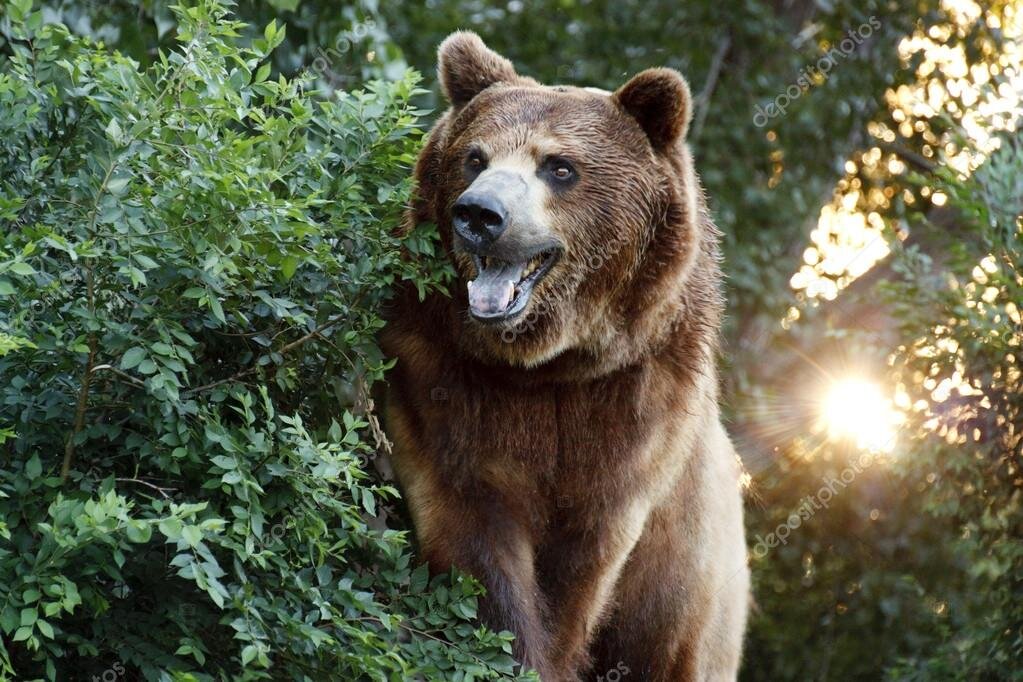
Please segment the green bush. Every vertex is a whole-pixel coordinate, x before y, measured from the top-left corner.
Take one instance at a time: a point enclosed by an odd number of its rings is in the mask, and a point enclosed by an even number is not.
[[[413,562],[407,533],[386,527],[396,491],[373,476],[372,458],[387,447],[373,413],[368,391],[388,367],[375,342],[390,284],[410,278],[423,289],[442,286],[448,274],[440,265],[423,266],[406,254],[432,255],[436,237],[427,226],[400,243],[392,233],[409,195],[409,171],[422,135],[410,97],[418,93],[415,75],[322,100],[307,93],[309,79],[270,79],[269,54],[284,36],[275,23],[247,46],[221,0],[205,0],[177,9],[179,46],[147,67],[45,21],[28,0],[18,0],[7,7],[0,70],[0,447],[0,677],[86,679],[109,671],[152,680],[271,679],[475,679],[514,675],[509,633],[492,633],[474,623],[479,585],[458,573],[433,578]]]
[[[1023,472],[1023,214],[1023,137],[1017,132],[999,137],[1000,147],[968,179],[944,166],[928,184],[946,195],[955,219],[950,242],[937,269],[933,258],[913,246],[896,254],[899,278],[884,287],[893,306],[902,342],[891,360],[914,408],[906,427],[914,442],[902,469],[929,473],[927,486],[920,486],[919,505],[933,523],[955,529],[943,541],[961,561],[947,582],[960,581],[960,590],[949,590],[942,605],[953,617],[945,641],[933,651],[910,656],[893,672],[892,679],[911,680],[1023,680]]]

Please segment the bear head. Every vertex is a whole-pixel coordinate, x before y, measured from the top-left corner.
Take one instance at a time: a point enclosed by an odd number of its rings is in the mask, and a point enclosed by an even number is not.
[[[451,334],[461,351],[487,362],[531,368],[565,356],[597,362],[606,370],[630,362],[676,328],[689,303],[701,303],[717,314],[717,233],[708,217],[685,138],[691,113],[690,91],[682,75],[666,67],[643,71],[612,93],[591,88],[546,86],[516,73],[512,63],[489,49],[473,32],[456,32],[439,46],[439,80],[450,107],[433,127],[416,167],[417,195],[409,220],[435,222],[459,279],[452,297],[445,302]]]

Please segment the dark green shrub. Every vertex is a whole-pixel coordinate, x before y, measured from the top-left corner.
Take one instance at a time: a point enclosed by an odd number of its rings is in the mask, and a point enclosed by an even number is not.
[[[372,478],[370,460],[387,442],[380,436],[367,392],[388,366],[374,341],[389,284],[410,278],[423,288],[441,286],[444,269],[415,267],[403,252],[432,254],[434,236],[426,228],[400,243],[391,235],[409,195],[409,169],[420,141],[415,74],[322,101],[306,93],[308,80],[270,79],[269,53],[284,37],[275,23],[248,46],[222,1],[204,0],[177,9],[179,47],[147,67],[44,21],[28,0],[16,0],[3,21],[6,56],[0,58],[0,448],[0,677],[82,679],[108,672],[155,680],[262,679],[472,679],[514,674],[508,634],[493,634],[474,623],[479,585],[457,573],[429,582],[424,568],[414,568],[407,533],[387,528],[387,507],[397,492]]]

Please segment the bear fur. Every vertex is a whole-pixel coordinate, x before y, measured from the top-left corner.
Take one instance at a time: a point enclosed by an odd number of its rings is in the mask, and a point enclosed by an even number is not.
[[[709,215],[685,140],[692,101],[684,78],[668,68],[643,71],[612,94],[587,88],[548,86],[518,75],[510,62],[488,49],[475,33],[457,32],[439,47],[439,77],[450,107],[434,126],[416,165],[417,193],[404,230],[420,222],[435,222],[458,277],[450,297],[431,293],[422,301],[413,286],[400,290],[383,334],[384,349],[398,361],[390,377],[385,421],[394,444],[393,465],[408,503],[421,553],[436,573],[458,566],[476,576],[487,589],[480,612],[488,626],[515,633],[515,655],[549,682],[590,679],[616,671],[635,680],[726,680],[737,676],[749,594],[738,459],[719,418],[716,362],[721,314],[718,233]],[[517,284],[512,304],[503,301],[505,281],[485,273],[539,244],[554,262],[516,317],[498,317],[521,302]],[[492,225],[464,218],[457,231],[453,213],[485,178],[498,197],[505,233],[482,235]],[[473,277],[478,299],[485,274],[489,304],[472,299]],[[497,321],[475,317],[498,310]]]

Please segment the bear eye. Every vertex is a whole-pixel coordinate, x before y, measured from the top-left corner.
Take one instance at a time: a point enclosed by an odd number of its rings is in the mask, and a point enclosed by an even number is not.
[[[469,151],[465,164],[467,169],[472,172],[478,172],[484,169],[486,162],[481,152],[477,150]]]
[[[565,159],[560,157],[552,157],[545,162],[544,169],[549,177],[556,183],[566,185],[575,181],[577,177],[577,173],[572,163]]]

